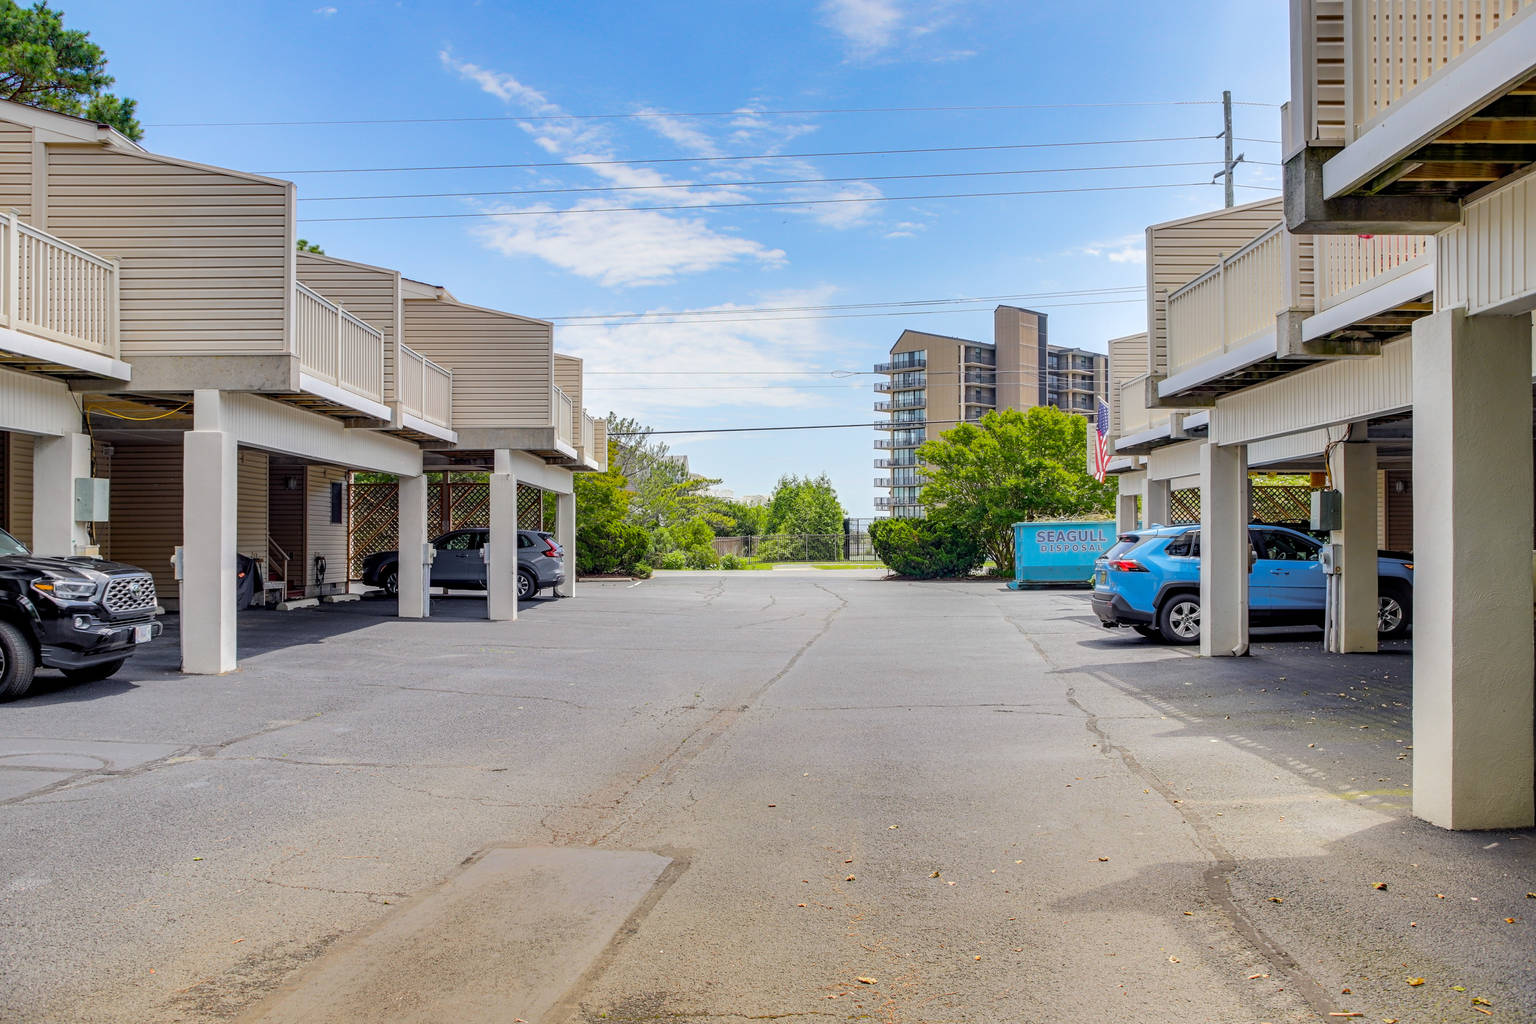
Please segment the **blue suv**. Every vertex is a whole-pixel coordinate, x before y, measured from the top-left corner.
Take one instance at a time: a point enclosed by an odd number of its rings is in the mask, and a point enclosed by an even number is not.
[[[1177,644],[1194,644],[1200,638],[1200,527],[1187,525],[1126,532],[1094,564],[1092,607],[1107,629],[1127,625],[1142,635]],[[1324,624],[1326,581],[1319,559],[1320,542],[1311,536],[1284,527],[1254,524],[1248,529],[1254,560],[1249,581],[1250,621],[1255,625]],[[1378,552],[1379,593],[1378,628],[1381,637],[1399,637],[1406,633],[1411,619],[1413,566],[1410,556],[1393,552]]]

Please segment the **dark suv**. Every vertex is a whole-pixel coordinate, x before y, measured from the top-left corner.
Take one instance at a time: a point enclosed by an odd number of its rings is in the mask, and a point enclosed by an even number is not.
[[[431,542],[436,551],[431,571],[430,585],[445,589],[486,589],[486,571],[484,550],[490,531],[485,528],[467,528],[443,534]],[[518,546],[517,595],[519,600],[535,596],[539,590],[564,583],[564,550],[549,532],[519,529]],[[382,588],[390,597],[398,594],[398,555],[396,551],[384,551],[365,557],[362,568],[362,579],[365,584]]]
[[[38,665],[60,669],[72,681],[103,680],[118,671],[137,647],[161,634],[163,626],[156,620],[157,596],[152,576],[140,568],[89,557],[47,557],[33,555],[15,538],[0,529],[0,702],[18,699],[29,691]]]

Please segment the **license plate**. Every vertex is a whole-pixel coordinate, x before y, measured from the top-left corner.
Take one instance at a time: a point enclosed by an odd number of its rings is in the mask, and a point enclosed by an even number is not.
[[[134,626],[133,638],[134,644],[148,643],[152,638],[153,633],[152,626],[148,624]]]

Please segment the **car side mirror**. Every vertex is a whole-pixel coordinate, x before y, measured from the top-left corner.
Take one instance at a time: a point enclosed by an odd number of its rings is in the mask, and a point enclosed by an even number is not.
[[[1251,575],[1258,559],[1258,553],[1256,547],[1250,542],[1248,546],[1248,571]]]

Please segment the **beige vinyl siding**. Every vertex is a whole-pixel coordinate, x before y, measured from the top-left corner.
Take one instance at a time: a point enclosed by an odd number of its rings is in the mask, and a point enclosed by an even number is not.
[[[12,432],[9,439],[9,464],[7,468],[7,485],[8,489],[6,506],[9,518],[8,532],[30,548],[32,541],[33,489],[33,471],[34,437],[29,434]]]
[[[397,313],[400,298],[398,273],[386,270],[338,260],[315,254],[299,253],[297,259],[297,275],[299,281],[380,331],[385,340],[384,393],[386,402],[398,399],[395,381],[396,350],[401,341],[398,330]]]
[[[268,519],[269,459],[267,453],[242,447],[238,456],[237,487],[237,552],[257,560],[265,565],[268,553],[267,530]]]
[[[406,300],[404,304],[405,344],[453,371],[453,424],[456,429],[496,427],[536,427],[553,425],[549,390],[553,377],[552,326],[544,323],[445,300]]]
[[[307,550],[303,565],[306,576],[306,596],[345,591],[348,577],[348,561],[346,516],[347,500],[344,490],[342,501],[342,523],[331,523],[331,484],[340,482],[345,489],[346,471],[337,467],[310,465],[307,474],[307,499],[306,504]],[[316,556],[325,558],[327,565],[324,587],[316,586],[314,565]]]
[[[583,381],[582,360],[578,358],[554,353],[554,383],[572,400],[573,409],[572,437],[579,445],[582,434],[582,424],[583,402],[582,387]]]
[[[1147,372],[1147,334],[1141,333],[1108,341],[1109,385],[1108,403],[1111,409],[1111,434],[1118,437],[1121,432],[1120,425],[1123,421],[1120,403],[1120,390],[1123,385]]]
[[[0,122],[0,212],[15,209],[23,220],[30,220],[32,212],[32,155],[33,133],[31,127],[8,122]]]
[[[1201,275],[1282,220],[1283,214],[1282,199],[1276,198],[1148,227],[1146,233],[1146,258],[1148,321],[1150,340],[1150,362],[1146,370],[1158,375],[1167,374],[1166,328],[1168,295]],[[1306,290],[1310,294],[1310,257],[1309,253],[1305,272]]]
[[[115,443],[111,459],[111,520],[102,551],[107,558],[143,568],[152,574],[162,601],[177,598],[177,588],[169,561],[176,547],[182,544],[183,504],[183,453],[179,434],[172,444]]]
[[[294,243],[290,195],[292,186],[154,157],[88,147],[48,146],[48,230],[103,257],[121,259],[121,337],[123,358],[146,355],[267,354],[290,351],[285,321],[291,296],[290,261]]]

